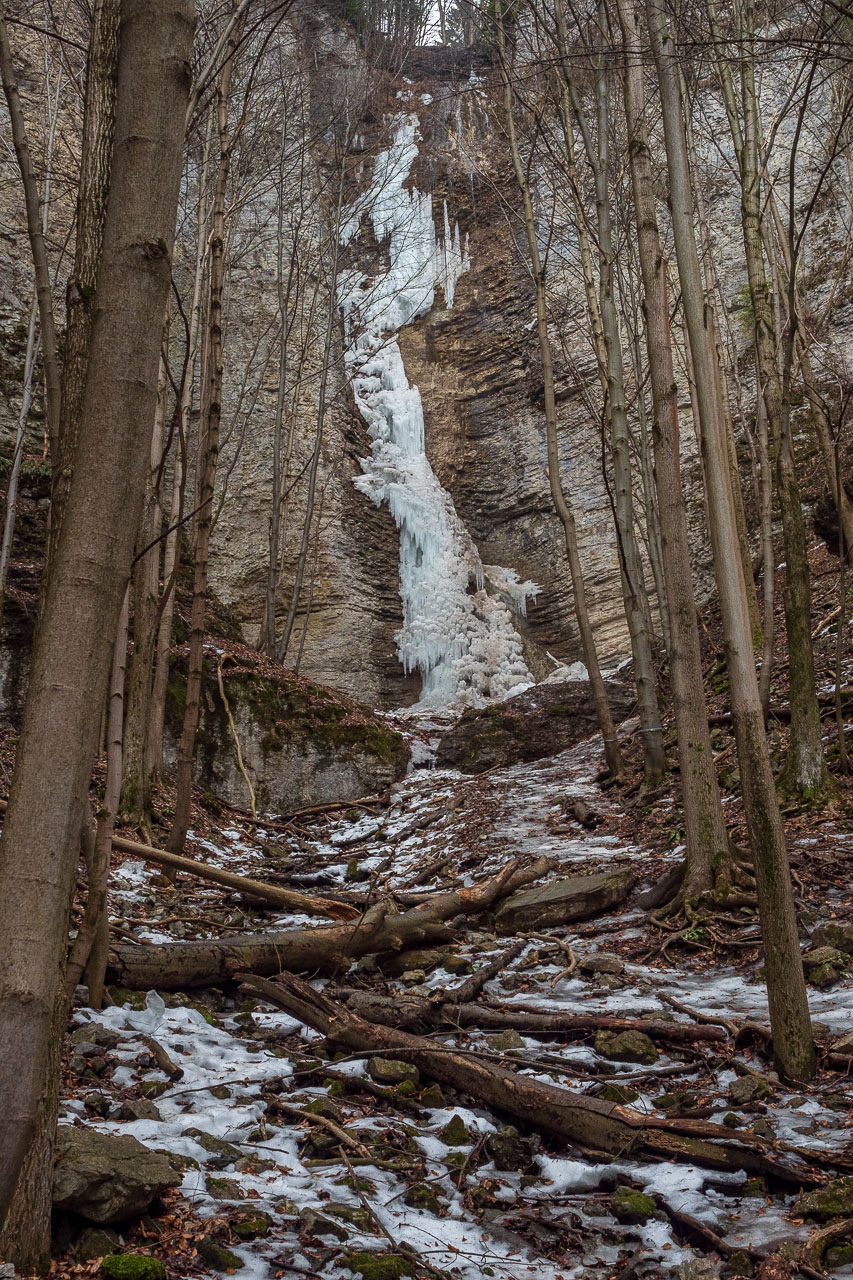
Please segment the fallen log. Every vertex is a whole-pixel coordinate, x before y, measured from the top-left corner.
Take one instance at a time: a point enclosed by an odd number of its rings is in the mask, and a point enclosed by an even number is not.
[[[189,940],[183,942],[112,947],[108,969],[109,981],[126,988],[172,990],[227,981],[239,970],[268,976],[284,970],[332,972],[348,968],[353,959],[451,939],[452,935],[445,922],[460,914],[474,915],[485,911],[508,894],[546,874],[552,863],[543,857],[524,869],[514,860],[507,864],[498,876],[474,886],[433,896],[429,901],[403,913],[396,913],[391,901],[381,902],[370,908],[354,925],[337,925],[240,936],[223,940]]]
[[[331,1045],[351,1051],[378,1053],[415,1064],[425,1075],[540,1130],[570,1142],[585,1152],[618,1156],[641,1153],[718,1168],[764,1172],[792,1186],[814,1186],[825,1180],[821,1174],[778,1158],[768,1143],[750,1131],[734,1130],[705,1121],[652,1116],[528,1077],[476,1054],[439,1045],[429,1039],[365,1021],[291,973],[282,973],[275,983],[249,974],[237,975],[245,990],[284,1010],[326,1036]]]
[[[511,1030],[532,1035],[580,1037],[599,1030],[618,1032],[639,1030],[653,1039],[661,1039],[680,1044],[698,1042],[725,1042],[728,1038],[726,1031],[720,1026],[561,1012],[551,1013],[526,1006],[518,1008],[512,1005],[498,1008],[488,1004],[454,1002],[452,990],[447,1001],[404,994],[386,997],[364,989],[337,989],[335,995],[346,1003],[347,1009],[367,1021],[401,1029],[473,1028],[490,1031]]]
[[[280,909],[325,916],[342,921],[358,919],[360,911],[349,903],[330,899],[314,897],[252,879],[113,834],[112,847],[118,851],[130,854],[154,865],[168,867],[247,895]],[[5,813],[8,803],[0,798],[0,813]]]

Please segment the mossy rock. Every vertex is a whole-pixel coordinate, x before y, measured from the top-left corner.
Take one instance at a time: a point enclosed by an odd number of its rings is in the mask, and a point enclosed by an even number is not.
[[[824,1267],[830,1270],[850,1266],[853,1262],[853,1244],[843,1244],[829,1247],[824,1254],[823,1263]]]
[[[764,1099],[772,1092],[770,1084],[766,1081],[754,1075],[748,1075],[737,1078],[730,1086],[728,1091],[731,1098],[740,1105]]]
[[[271,1228],[273,1220],[268,1214],[260,1211],[237,1219],[231,1222],[231,1230],[242,1240],[252,1240],[266,1236]]]
[[[853,1216],[853,1177],[843,1177],[824,1186],[811,1191],[801,1196],[793,1209],[797,1216],[822,1220]]]
[[[416,1275],[415,1264],[409,1259],[401,1255],[392,1253],[380,1254],[360,1252],[344,1255],[343,1263],[349,1270],[362,1277],[362,1280],[399,1280],[406,1276],[412,1277]]]
[[[486,1037],[489,1047],[496,1052],[507,1052],[524,1049],[526,1046],[524,1040],[517,1030],[511,1029],[503,1031]]]
[[[619,1033],[600,1031],[596,1035],[594,1044],[595,1052],[610,1060],[649,1065],[656,1063],[659,1058],[658,1050],[647,1034],[637,1031],[627,1031]]]
[[[534,1159],[533,1143],[521,1137],[515,1127],[510,1125],[501,1130],[488,1135],[484,1144],[486,1153],[498,1171],[515,1171],[522,1172],[530,1168]]]
[[[842,970],[830,963],[826,962],[806,971],[806,979],[807,983],[819,990],[826,990],[832,988],[841,981],[843,974]]]
[[[300,1211],[299,1217],[307,1231],[312,1235],[320,1237],[334,1237],[344,1243],[349,1237],[349,1231],[339,1222],[311,1208],[306,1208]]]
[[[623,1185],[617,1187],[611,1195],[610,1206],[613,1214],[620,1223],[637,1225],[644,1223],[655,1214],[656,1206],[653,1198],[643,1193]]]
[[[159,1260],[146,1255],[130,1254],[117,1255],[113,1254],[103,1258],[101,1265],[102,1275],[109,1280],[166,1280],[167,1273],[164,1265]]]
[[[608,1083],[595,1090],[595,1096],[602,1100],[622,1105],[629,1105],[638,1099],[640,1095],[638,1091],[630,1087],[612,1083]]]
[[[183,1136],[192,1138],[196,1142],[207,1152],[210,1158],[206,1162],[211,1169],[223,1169],[241,1159],[243,1153],[241,1149],[226,1141],[196,1128],[185,1129]]]
[[[434,1083],[429,1086],[421,1092],[419,1099],[420,1103],[425,1107],[429,1108],[442,1109],[446,1106],[446,1101],[440,1086]]]
[[[358,1230],[366,1233],[373,1232],[375,1225],[372,1216],[368,1210],[362,1207],[343,1204],[326,1204],[326,1212],[330,1217],[349,1224]]]
[[[206,1188],[208,1193],[212,1198],[225,1201],[243,1199],[242,1189],[236,1181],[224,1178],[207,1177],[206,1182]]]
[[[765,1198],[767,1194],[767,1185],[764,1177],[754,1177],[746,1180],[742,1187],[741,1194],[746,1198]]]
[[[440,1132],[439,1137],[446,1146],[455,1147],[467,1145],[471,1142],[470,1136],[461,1118],[457,1113],[446,1123]]]
[[[368,1074],[376,1083],[387,1085],[399,1085],[405,1080],[409,1080],[417,1087],[420,1077],[416,1066],[399,1060],[383,1057],[377,1055],[369,1059],[367,1066]]]
[[[235,1253],[221,1245],[212,1237],[208,1235],[201,1238],[197,1245],[198,1254],[207,1265],[213,1269],[227,1274],[242,1268],[246,1264]]]
[[[437,1215],[440,1210],[439,1200],[432,1188],[424,1183],[418,1183],[408,1188],[404,1196],[404,1203],[409,1207],[429,1212]]]
[[[302,1108],[306,1113],[327,1118],[339,1124],[344,1120],[340,1108],[326,1096],[321,1098],[313,1099]]]

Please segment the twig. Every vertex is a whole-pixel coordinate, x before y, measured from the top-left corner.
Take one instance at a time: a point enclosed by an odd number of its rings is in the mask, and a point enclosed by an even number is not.
[[[235,745],[238,767],[249,789],[252,817],[257,818],[256,794],[252,783],[244,764],[241,747],[236,726],[225,690],[222,675],[222,667],[226,658],[230,658],[231,654],[221,654],[217,666],[217,676],[219,692],[224,706]]]

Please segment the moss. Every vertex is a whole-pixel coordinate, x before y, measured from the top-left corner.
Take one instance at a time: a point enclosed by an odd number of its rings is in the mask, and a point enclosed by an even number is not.
[[[245,1264],[237,1255],[230,1250],[222,1246],[210,1236],[204,1236],[199,1241],[197,1245],[198,1254],[207,1265],[215,1270],[229,1273],[242,1268]]]
[[[457,1113],[453,1116],[442,1129],[439,1136],[442,1142],[448,1146],[461,1146],[470,1144],[470,1137],[462,1119]]]
[[[252,1240],[266,1236],[272,1224],[272,1218],[264,1213],[259,1212],[239,1219],[231,1223],[231,1230],[242,1240]]]
[[[847,1266],[853,1264],[853,1244],[844,1244],[830,1247],[826,1252],[823,1262],[828,1269],[835,1269]]]
[[[618,1221],[627,1224],[640,1224],[646,1222],[655,1213],[655,1203],[652,1197],[626,1186],[618,1186],[611,1196],[611,1210]]]
[[[602,1100],[622,1105],[631,1104],[639,1098],[639,1092],[630,1087],[610,1083],[596,1091],[596,1096]]]
[[[410,1187],[406,1192],[404,1198],[404,1203],[409,1207],[433,1213],[438,1215],[440,1208],[439,1201],[434,1191],[426,1183],[419,1183]]]
[[[832,1182],[825,1186],[804,1194],[797,1202],[795,1209],[797,1216],[807,1217],[823,1220],[839,1217],[848,1217],[853,1215],[853,1177],[843,1177]]]
[[[379,1255],[365,1252],[346,1254],[342,1262],[354,1273],[362,1276],[364,1280],[400,1280],[401,1277],[408,1276],[414,1277],[416,1273],[414,1263],[401,1255],[391,1253]]]
[[[442,1090],[438,1084],[432,1084],[422,1091],[419,1100],[423,1106],[431,1108],[445,1108],[446,1102]]]
[[[166,1280],[166,1270],[162,1262],[149,1256],[134,1254],[109,1255],[103,1259],[101,1266],[102,1274],[110,1280]]]

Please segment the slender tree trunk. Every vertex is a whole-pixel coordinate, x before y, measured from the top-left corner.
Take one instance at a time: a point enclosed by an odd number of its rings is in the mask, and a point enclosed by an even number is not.
[[[77,865],[81,819],[94,756],[109,663],[141,512],[151,427],[154,415],[161,326],[168,291],[181,165],[184,115],[188,96],[194,11],[190,0],[123,0],[114,154],[75,469],[34,647],[24,720],[0,848],[0,972],[4,977],[0,996],[0,1221],[7,1214],[26,1156],[38,1134],[50,1140],[50,1099],[56,1086],[54,1012],[61,997],[68,912]],[[48,1224],[39,1220],[42,1204],[32,1205],[32,1217],[6,1256],[23,1270],[35,1238],[45,1237]]]
[[[12,139],[23,185],[28,233],[33,261],[40,323],[46,399],[46,412],[51,451],[55,459],[58,436],[61,394],[58,349],[49,268],[38,186],[32,164],[25,122],[21,105],[4,12],[5,2],[0,5],[0,74],[10,116]]]
[[[53,463],[47,564],[53,564],[74,464],[88,365],[98,267],[100,261],[111,169],[115,120],[119,30],[120,0],[94,0],[87,64],[82,151],[76,214],[76,236],[74,261],[66,292],[66,329],[63,356],[62,398]]]
[[[25,357],[22,400],[17,422],[14,451],[5,498],[4,521],[2,543],[0,547],[0,620],[2,620],[9,566],[13,547],[16,516],[17,492],[24,446],[25,430],[32,402],[33,376],[39,348],[36,332],[38,313],[38,300],[34,297],[29,319]]]
[[[761,668],[759,682],[759,691],[765,722],[769,711],[775,637],[775,554],[772,523],[772,482],[766,412],[763,398],[758,396],[756,408],[756,438],[760,469],[759,494],[761,521],[762,555],[763,629]]]
[[[642,734],[645,782],[653,786],[667,769],[648,623],[650,616],[634,523],[633,486],[620,328],[613,293],[614,250],[608,179],[609,157],[609,99],[603,49],[596,58],[596,102],[598,143],[596,147],[568,66],[565,19],[560,4],[555,8],[560,55],[574,113],[594,178],[599,256],[599,308],[605,351],[607,384],[606,407],[610,426],[614,484],[614,509],[624,606],[630,636]]]
[[[153,541],[160,536],[162,528],[162,512],[159,480],[163,458],[164,431],[168,381],[165,349],[161,355],[157,406],[151,444],[149,475],[146,484],[146,497],[139,539],[139,550],[132,577],[134,606],[133,633],[134,645],[129,674],[123,750],[119,757],[122,772],[120,808],[130,822],[145,829],[149,827],[151,768],[148,750],[148,727],[152,686],[152,668],[159,615],[159,585],[160,543]],[[168,349],[168,317],[165,348]]]
[[[675,49],[664,12],[651,0],[647,9],[651,44],[660,87],[669,178],[672,221],[685,316],[689,330],[705,455],[712,543],[724,631],[727,666],[744,805],[754,864],[765,956],[766,983],[776,1066],[787,1080],[809,1080],[815,1072],[815,1060],[786,845],[772,771],[752,652],[752,638],[744,578],[739,552],[724,431],[715,384],[713,335],[704,302],[700,267],[693,227],[691,187]]]
[[[192,769],[200,708],[210,539],[214,515],[213,502],[219,445],[223,375],[222,312],[225,266],[225,211],[233,142],[229,125],[230,86],[242,25],[237,23],[230,37],[217,91],[217,122],[219,142],[219,164],[213,200],[210,248],[208,319],[202,378],[201,432],[196,500],[198,509],[195,523],[193,595],[190,620],[188,671],[184,719],[177,757],[175,811],[167,845],[169,852],[182,853],[189,826],[192,794]]]
[[[587,604],[584,578],[580,560],[574,515],[562,485],[557,430],[557,417],[552,355],[548,331],[545,274],[539,251],[535,219],[530,190],[521,160],[514,123],[512,89],[505,57],[502,23],[497,23],[501,48],[500,64],[507,135],[515,174],[523,204],[524,219],[536,297],[537,329],[543,377],[549,485],[555,510],[563,526],[577,621],[581,644],[604,746],[606,764],[612,776],[619,777],[624,769],[606,687],[601,672]]]
[[[687,869],[681,897],[692,904],[705,892],[716,888],[719,897],[726,897],[730,862],[728,839],[714,764],[704,696],[702,662],[692,578],[686,514],[681,483],[677,397],[669,324],[666,272],[657,220],[651,155],[646,127],[641,43],[633,0],[617,0],[626,56],[624,92],[629,154],[641,269],[645,296],[646,337],[654,411],[653,441],[663,560],[671,633],[670,665],[682,787],[687,850]]]

